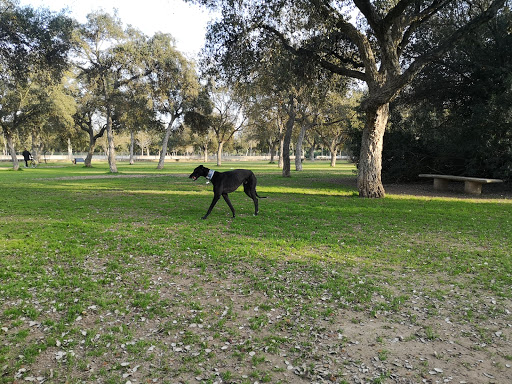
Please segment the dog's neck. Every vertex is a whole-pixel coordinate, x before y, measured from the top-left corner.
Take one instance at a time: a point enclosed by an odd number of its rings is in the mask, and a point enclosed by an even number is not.
[[[210,181],[212,178],[215,172],[214,170],[210,169],[207,176],[206,175],[206,179]]]

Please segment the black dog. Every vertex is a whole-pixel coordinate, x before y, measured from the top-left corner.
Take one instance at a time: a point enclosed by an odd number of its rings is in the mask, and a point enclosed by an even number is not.
[[[257,180],[253,172],[249,170],[240,169],[224,172],[217,172],[201,165],[193,170],[193,173],[188,177],[195,180],[202,176],[213,183],[214,191],[214,195],[213,200],[206,214],[201,219],[206,219],[209,215],[217,202],[220,198],[222,196],[230,208],[234,218],[235,216],[235,211],[228,197],[228,193],[235,191],[240,185],[244,184],[244,192],[253,200],[255,208],[255,215],[258,214],[258,198],[265,198],[258,195],[256,191],[256,186]]]

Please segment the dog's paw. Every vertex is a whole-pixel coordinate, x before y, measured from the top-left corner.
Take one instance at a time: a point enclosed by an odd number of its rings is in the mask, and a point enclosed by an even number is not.
[[[207,219],[208,216],[204,216],[200,219],[204,220]]]

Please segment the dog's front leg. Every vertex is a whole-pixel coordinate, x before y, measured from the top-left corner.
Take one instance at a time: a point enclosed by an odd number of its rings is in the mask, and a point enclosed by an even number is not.
[[[202,218],[203,220],[207,218],[211,212],[217,202],[220,198],[220,195],[215,194],[211,204],[207,212]]]
[[[235,218],[235,210],[229,198],[227,193],[225,193],[222,195],[224,199],[228,205],[232,212],[233,218]]]

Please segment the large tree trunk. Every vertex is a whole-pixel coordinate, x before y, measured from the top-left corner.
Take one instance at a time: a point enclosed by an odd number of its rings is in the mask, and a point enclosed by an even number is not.
[[[290,156],[290,145],[291,137],[293,129],[293,119],[290,117],[288,121],[283,142],[282,157],[283,166],[282,169],[282,177],[291,177]]]
[[[4,146],[2,150],[3,155],[7,155],[8,153],[7,144],[7,140],[4,132],[2,128],[2,132],[3,142]]]
[[[222,154],[224,142],[220,141],[219,142],[217,150],[217,166],[221,166],[222,164]]]
[[[112,173],[118,173],[116,162],[115,155],[115,150],[114,135],[112,125],[111,107],[107,107],[107,129],[108,151],[108,161],[111,174]]]
[[[16,152],[11,134],[8,131],[4,130],[4,133],[7,144],[8,149],[11,155],[12,160],[13,164],[13,170],[17,171],[18,169],[19,171],[19,163],[17,157]]]
[[[362,138],[362,143],[359,162],[359,168],[357,182],[359,192],[359,196],[369,198],[379,198],[385,196],[385,191],[381,179],[382,159],[383,139],[385,130],[389,116],[389,103],[381,105],[368,107],[366,113],[367,118]]]
[[[91,168],[92,166],[92,161],[93,153],[94,149],[89,149],[89,150],[84,161],[84,167]]]

